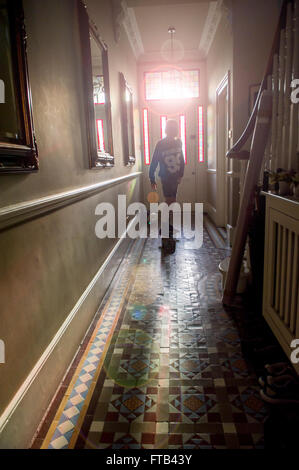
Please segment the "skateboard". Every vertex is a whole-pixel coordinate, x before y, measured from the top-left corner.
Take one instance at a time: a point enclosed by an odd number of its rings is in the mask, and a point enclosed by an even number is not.
[[[172,254],[175,252],[176,248],[176,240],[172,238],[162,238],[162,248],[163,252],[170,254]]]
[[[173,254],[175,252],[176,248],[176,241],[173,237],[173,228],[170,224],[169,229],[169,238],[162,238],[162,249],[165,253],[169,254]]]

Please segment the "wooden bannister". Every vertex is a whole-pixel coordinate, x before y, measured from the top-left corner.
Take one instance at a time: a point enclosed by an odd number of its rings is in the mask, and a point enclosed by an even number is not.
[[[258,104],[262,94],[265,89],[266,91],[268,80],[268,76],[272,74],[273,66],[273,62],[275,54],[278,53],[280,45],[280,37],[281,31],[285,26],[286,22],[287,10],[287,5],[291,0],[284,0],[281,9],[281,11],[276,30],[270,54],[263,78],[260,87],[259,92],[255,104],[248,122],[242,134],[238,140],[228,152],[227,157],[232,159],[245,160],[249,158],[249,154],[247,151],[247,158],[244,159],[245,155],[242,150],[246,143],[252,135],[254,129],[258,108]]]
[[[295,76],[298,71],[297,46],[299,22],[299,0],[284,0],[270,55],[252,114],[242,135],[227,154],[227,158],[234,158],[240,160],[248,160],[248,162],[239,214],[235,231],[231,257],[223,297],[223,303],[229,306],[233,305],[248,233],[249,224],[252,220],[254,196],[262,170],[271,166],[271,170],[277,170],[277,165],[287,168],[292,162],[296,161],[296,152],[298,148],[298,104],[291,104],[290,97],[290,89],[291,78],[299,78]],[[243,148],[250,137],[252,137],[250,153]],[[289,122],[293,122],[290,128]],[[297,161],[295,170],[298,165]]]
[[[263,91],[259,103],[252,142],[249,162],[245,180],[245,185],[236,228],[232,252],[225,287],[223,298],[224,305],[232,305],[235,295],[245,247],[248,230],[254,205],[254,198],[256,185],[260,172],[267,143],[271,123],[272,111],[272,92],[268,91]]]

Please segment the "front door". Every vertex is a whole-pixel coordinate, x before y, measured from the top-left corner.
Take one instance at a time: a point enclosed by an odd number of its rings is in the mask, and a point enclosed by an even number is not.
[[[160,107],[160,112],[152,112],[150,119],[152,133],[149,134],[151,151],[152,155],[156,144],[160,139],[165,137],[165,126],[168,118],[175,119],[179,125],[179,137],[181,138],[183,146],[183,152],[185,160],[185,165],[184,176],[178,190],[177,200],[181,203],[196,203],[196,164],[198,160],[197,117],[197,110],[195,105],[183,108],[180,112],[173,113],[170,105],[164,107]],[[160,201],[163,201],[163,195],[160,180],[157,178],[159,196]]]

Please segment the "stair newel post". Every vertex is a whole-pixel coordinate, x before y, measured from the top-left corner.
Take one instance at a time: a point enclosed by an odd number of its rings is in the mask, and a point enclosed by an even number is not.
[[[285,71],[284,100],[284,106],[283,129],[283,135],[282,148],[284,153],[283,158],[284,163],[283,166],[285,169],[289,169],[289,156],[290,134],[290,121],[291,103],[289,89],[291,82],[292,75],[293,51],[293,18],[292,3],[289,3],[287,9],[286,37],[286,48]]]
[[[290,116],[290,134],[289,157],[289,168],[299,169],[298,155],[299,145],[298,146],[299,122],[298,118],[299,110],[299,104],[292,101],[291,105]],[[299,79],[299,0],[296,0],[294,7],[294,16],[293,39],[293,45],[294,43],[293,52],[292,77],[292,80]],[[293,89],[291,87],[288,91],[292,93]]]
[[[274,172],[277,167],[277,140],[278,118],[278,109],[279,87],[279,73],[278,56],[279,55],[275,54],[273,60],[273,79],[272,77],[273,104],[272,130],[271,141],[272,141],[271,152],[271,164],[270,169]]]
[[[265,152],[264,163],[261,169],[259,181],[259,185],[262,186],[263,184],[264,176],[264,172],[268,170],[270,166],[271,144],[271,139],[272,129],[270,126],[270,131],[268,135],[268,139]],[[272,92],[272,74],[270,74],[267,79],[267,90],[271,92]],[[272,99],[272,107],[273,105],[273,97]]]
[[[279,62],[279,86],[278,109],[278,118],[277,139],[276,143],[277,153],[277,167],[284,167],[282,154],[283,148],[283,129],[284,107],[284,94],[285,72],[285,30],[282,30],[280,39]]]
[[[242,263],[249,225],[252,217],[254,202],[254,198],[256,187],[264,160],[264,156],[270,130],[272,114],[272,92],[268,91],[264,91],[261,96],[252,141],[249,160],[245,179],[243,195],[241,203],[235,234],[231,257],[224,290],[223,303],[229,307],[233,304]]]

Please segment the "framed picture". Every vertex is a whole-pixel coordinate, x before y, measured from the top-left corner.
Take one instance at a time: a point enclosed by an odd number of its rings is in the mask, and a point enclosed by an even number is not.
[[[133,93],[124,76],[121,72],[120,74],[120,82],[121,104],[122,135],[123,140],[124,158],[124,162],[126,166],[134,165],[135,161],[135,153],[134,130],[133,105]]]
[[[248,111],[250,117],[251,115],[259,92],[260,87],[260,83],[257,84],[254,84],[249,86],[249,92]]]
[[[2,90],[0,120],[0,173],[14,173],[33,172],[38,170],[38,156],[33,124],[31,93],[27,65],[25,24],[22,0],[0,0],[0,41],[1,75]]]
[[[90,168],[95,169],[105,168],[114,166],[111,108],[108,59],[108,49],[106,44],[100,36],[96,26],[89,18],[85,3],[81,0],[77,0],[79,18],[80,34],[82,54],[82,69],[84,89],[86,125],[89,155],[89,164]]]

